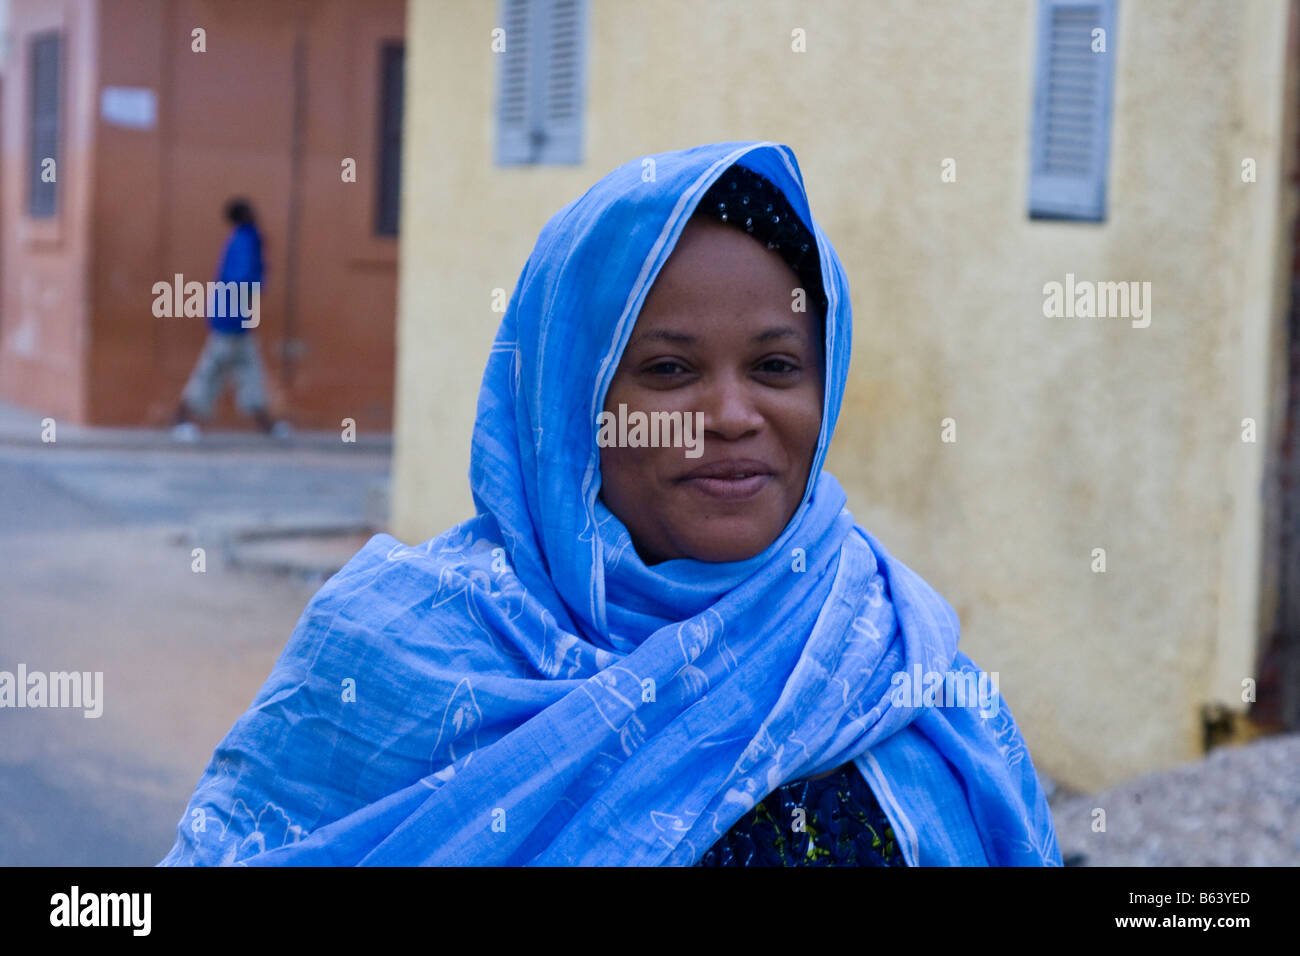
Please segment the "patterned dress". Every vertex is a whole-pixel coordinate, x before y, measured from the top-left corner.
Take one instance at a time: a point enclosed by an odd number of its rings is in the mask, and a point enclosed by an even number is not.
[[[695,866],[906,866],[890,824],[862,774],[851,763],[820,779],[792,781],[778,788],[757,804],[696,862]]]

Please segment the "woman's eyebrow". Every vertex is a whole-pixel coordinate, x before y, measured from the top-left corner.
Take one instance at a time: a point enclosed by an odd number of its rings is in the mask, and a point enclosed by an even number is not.
[[[628,346],[645,342],[658,341],[665,341],[675,344],[691,344],[699,341],[697,336],[684,332],[662,329],[657,329],[635,334]],[[765,342],[777,339],[792,338],[804,338],[803,333],[791,326],[781,326],[768,329],[755,335],[751,340],[756,343]]]
[[[780,326],[782,327],[771,328],[760,333],[754,336],[752,341],[757,342],[764,342],[776,339],[787,338],[796,338],[800,339],[804,338],[804,334],[797,329],[791,326]]]
[[[657,329],[635,334],[628,345],[632,345],[644,342],[661,340],[677,344],[690,344],[697,341],[697,337],[688,333],[661,329]]]

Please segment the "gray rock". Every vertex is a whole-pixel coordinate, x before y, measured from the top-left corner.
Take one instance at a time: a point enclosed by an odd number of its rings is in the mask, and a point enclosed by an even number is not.
[[[1290,734],[1265,738],[1246,745],[1217,748],[1201,760],[1166,771],[1150,774],[1096,794],[1050,801],[1060,846],[1068,865],[1113,866],[1300,866],[1300,735]]]

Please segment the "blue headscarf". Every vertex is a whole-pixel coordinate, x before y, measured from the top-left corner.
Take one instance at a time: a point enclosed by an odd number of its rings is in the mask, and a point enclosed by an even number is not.
[[[854,522],[841,486],[823,468],[849,369],[851,316],[844,268],[810,212],[799,168],[789,147],[763,142],[715,144],[638,159],[613,171],[547,222],[518,280],[488,360],[478,405],[469,472],[477,516],[414,548],[379,534],[314,596],[261,692],[214,752],[163,864],[691,864],[763,797],[784,782],[853,762],[873,786],[909,864],[1060,864],[1051,818],[1023,741],[1004,703],[940,707],[898,697],[896,674],[981,673],[957,647],[958,621],[950,605]],[[686,559],[643,565],[624,525],[601,503],[596,418],[643,301],[704,191],[735,162],[760,173],[777,186],[816,236],[827,302],[823,425],[804,499],[782,535],[749,560],[719,564]]]

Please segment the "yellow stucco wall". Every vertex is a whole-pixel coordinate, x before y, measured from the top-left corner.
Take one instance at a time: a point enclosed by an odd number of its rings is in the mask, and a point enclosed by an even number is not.
[[[641,155],[718,140],[767,139],[790,144],[800,161],[814,209],[849,271],[855,317],[854,372],[829,463],[859,520],[949,599],[963,620],[962,648],[999,679],[1039,767],[1074,786],[1093,788],[1200,753],[1199,704],[1212,699],[1239,703],[1241,678],[1252,677],[1259,616],[1260,485],[1268,443],[1286,265],[1279,179],[1288,6],[1282,1],[1146,0],[1120,3],[1107,222],[1100,225],[1030,221],[1025,213],[1037,4],[1004,0],[889,0],[591,3],[584,165],[501,169],[492,164],[495,2],[410,0],[392,529],[407,542],[422,541],[473,513],[467,482],[470,437],[481,373],[501,314],[491,311],[492,289],[511,290],[544,220],[615,166]],[[1042,286],[1069,273],[1082,280],[1152,282],[1152,322],[1146,329],[1120,319],[1045,319]],[[1258,419],[1260,442],[1241,442],[1242,418]],[[1242,158],[1257,160],[1258,183],[1241,183]],[[940,421],[956,420],[957,442],[940,442]],[[940,163],[955,158],[958,182],[941,182]],[[806,30],[807,53],[791,52],[792,29]],[[1093,548],[1106,549],[1107,572],[1091,571]]]

